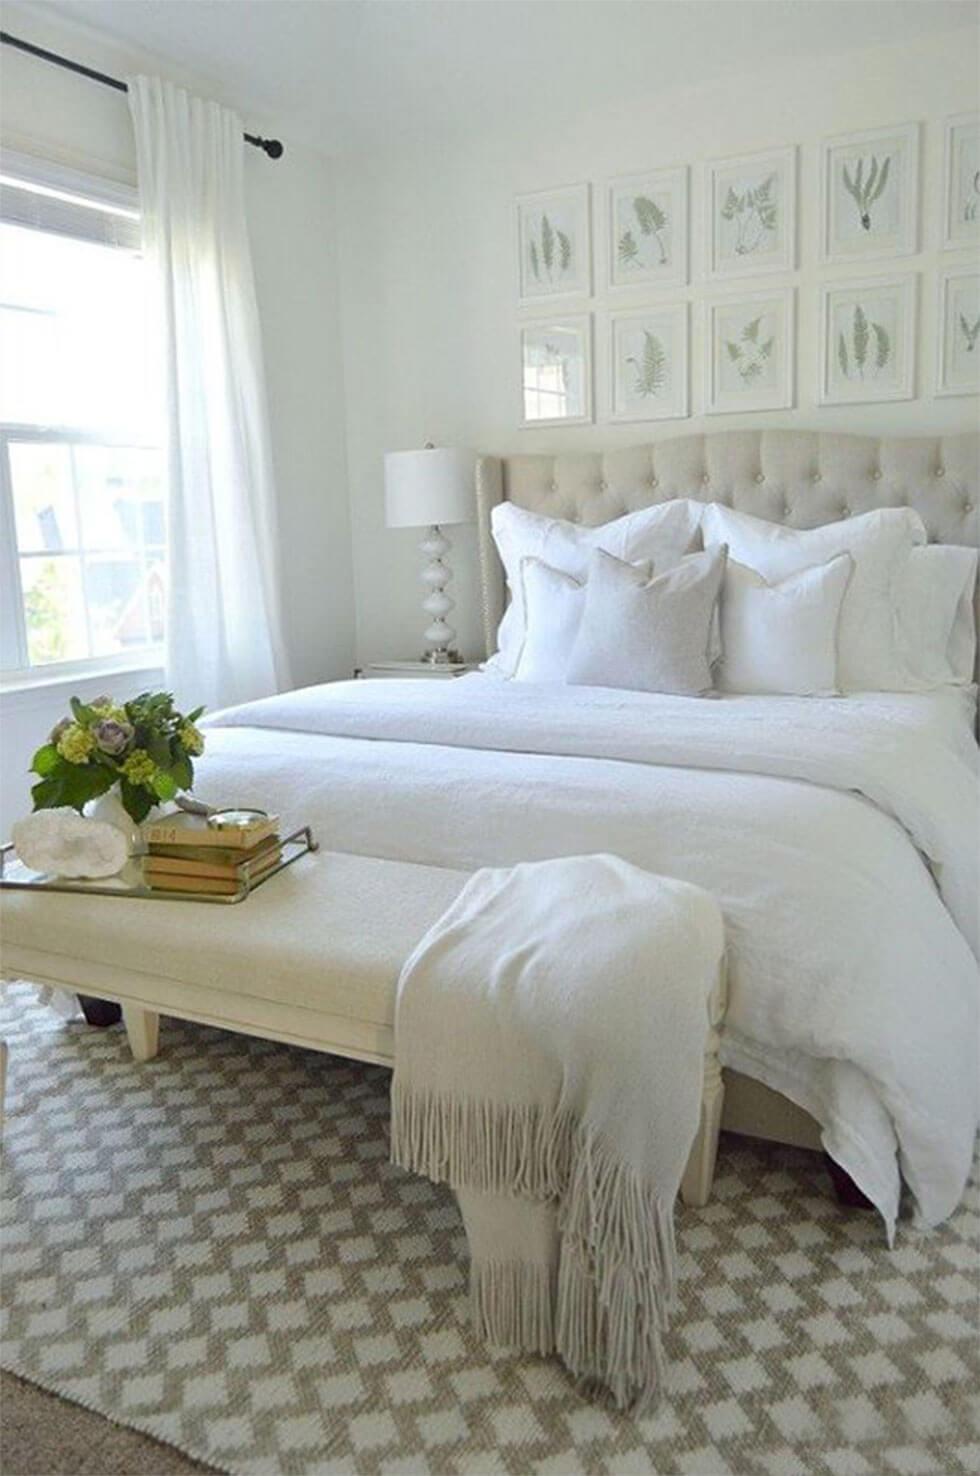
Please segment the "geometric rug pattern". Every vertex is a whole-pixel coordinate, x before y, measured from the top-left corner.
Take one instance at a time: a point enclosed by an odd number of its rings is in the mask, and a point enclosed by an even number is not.
[[[123,1033],[62,1020],[22,984],[6,987],[1,1029],[10,1046],[3,1196],[3,1366],[231,1473],[501,1473],[564,1476],[653,1472],[927,1476],[980,1470],[979,1228],[976,1182],[952,1221],[930,1234],[901,1226],[895,1251],[887,1250],[876,1215],[839,1209],[818,1156],[723,1137],[712,1201],[704,1210],[677,1209],[681,1302],[668,1340],[669,1396],[657,1414],[637,1421],[582,1398],[558,1362],[486,1350],[468,1329],[465,1239],[452,1195],[387,1163],[388,1073],[382,1069],[175,1021],[162,1022],[161,1055],[143,1066],[132,1061]]]

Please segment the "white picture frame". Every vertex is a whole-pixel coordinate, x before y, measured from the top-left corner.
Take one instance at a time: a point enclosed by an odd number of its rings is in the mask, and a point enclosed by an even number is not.
[[[891,127],[855,132],[822,140],[821,191],[821,261],[826,264],[854,263],[876,258],[912,255],[918,249],[919,124],[914,122]]]
[[[535,306],[552,299],[592,296],[592,262],[590,185],[582,184],[518,196],[515,203],[515,214],[518,260],[518,297],[521,307]]]
[[[793,271],[796,265],[796,146],[791,146],[742,156],[707,161],[704,166],[706,277],[714,280]]]
[[[519,326],[521,369],[521,427],[528,428],[592,424],[593,414],[592,314],[578,314],[560,314],[523,321]]]
[[[606,193],[607,278],[610,290],[686,286],[689,274],[688,221],[689,217],[688,170],[686,165],[647,173],[618,177],[607,182]]]
[[[970,395],[980,393],[980,270],[965,269],[949,269],[939,277],[936,396]]]
[[[952,116],[946,120],[944,134],[943,250],[970,249],[980,240],[980,112]]]
[[[631,422],[686,418],[689,414],[689,309],[686,301],[639,308],[617,310],[609,315],[608,351],[610,404],[609,419],[613,422]]]
[[[705,373],[705,414],[719,414],[789,409],[794,405],[795,375],[795,288],[777,287],[770,290],[716,298],[705,303],[704,342],[706,356]]]
[[[916,383],[915,361],[917,276],[913,274],[826,283],[820,289],[821,356],[818,404],[829,405],[905,400],[914,398]]]

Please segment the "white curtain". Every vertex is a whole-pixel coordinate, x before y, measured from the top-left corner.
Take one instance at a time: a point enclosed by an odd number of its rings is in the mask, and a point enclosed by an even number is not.
[[[168,538],[167,679],[182,704],[216,708],[264,696],[290,685],[283,645],[276,512],[260,334],[244,208],[242,120],[232,112],[157,78],[137,76],[128,79],[130,107],[135,127],[144,247],[157,306],[166,388],[169,491]]]

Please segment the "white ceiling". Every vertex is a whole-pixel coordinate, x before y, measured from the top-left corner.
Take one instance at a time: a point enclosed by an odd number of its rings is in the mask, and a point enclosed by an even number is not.
[[[466,128],[474,122],[496,117],[549,117],[764,66],[774,58],[835,52],[905,40],[946,27],[976,24],[980,11],[974,0],[45,0],[33,10],[77,21],[217,82],[242,113],[270,114],[284,140],[292,134],[333,154],[382,147],[386,141]]]

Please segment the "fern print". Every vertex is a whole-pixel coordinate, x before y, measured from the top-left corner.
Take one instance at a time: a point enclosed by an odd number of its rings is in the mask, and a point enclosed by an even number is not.
[[[774,335],[760,340],[762,320],[761,316],[749,321],[743,328],[737,340],[725,339],[725,349],[743,384],[749,386],[761,376],[773,352],[775,342]]]
[[[844,188],[853,201],[863,230],[870,232],[873,224],[872,208],[883,196],[889,177],[892,156],[887,154],[880,165],[876,155],[871,155],[869,164],[864,155],[858,158],[852,175],[845,161],[842,165],[842,181]]]
[[[653,199],[644,195],[639,195],[633,198],[633,208],[641,233],[654,239],[659,252],[659,265],[666,265],[669,260],[663,234],[668,225],[668,215]]]
[[[776,175],[768,174],[759,185],[738,192],[733,186],[729,186],[721,211],[722,219],[732,224],[735,232],[734,253],[739,256],[750,255],[772,244],[778,222],[778,211],[773,195]]]
[[[632,267],[639,266],[639,247],[631,229],[627,229],[621,235],[618,244],[618,257],[620,265],[624,267]]]
[[[527,248],[531,274],[536,283],[554,283],[561,280],[572,268],[573,244],[569,234],[554,225],[546,212],[542,216],[538,236],[530,235]]]
[[[890,364],[892,357],[892,347],[890,334],[882,323],[870,319],[861,304],[856,304],[854,311],[849,334],[842,330],[838,332],[837,349],[838,365],[844,378],[852,381],[878,377]]]
[[[633,387],[633,394],[641,399],[656,396],[667,384],[667,356],[661,340],[649,330],[643,330],[644,345],[641,360],[632,355],[627,356],[625,362],[633,367],[635,377]]]
[[[971,325],[964,315],[959,313],[959,325],[964,341],[965,351],[971,353],[975,352],[978,338],[980,334],[980,316]]]
[[[976,171],[973,176],[971,188],[966,199],[963,204],[963,222],[969,224],[974,223],[978,217],[978,206],[980,206],[980,171]]]

